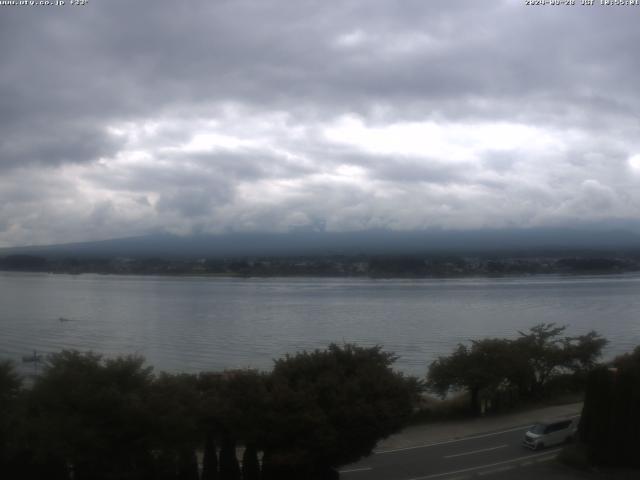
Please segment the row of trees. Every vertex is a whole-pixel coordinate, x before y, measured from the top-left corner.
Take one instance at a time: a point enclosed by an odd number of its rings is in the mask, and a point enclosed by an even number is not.
[[[333,344],[324,350],[288,355],[276,361],[270,373],[248,370],[191,374],[155,374],[142,358],[131,356],[108,359],[96,354],[66,351],[50,356],[45,367],[30,388],[24,388],[11,363],[0,363],[0,473],[12,479],[135,480],[139,479],[184,480],[322,479],[338,477],[334,469],[369,454],[379,440],[400,429],[412,414],[423,386],[422,382],[391,370],[396,356],[377,347],[369,348]],[[561,382],[581,387],[607,342],[594,331],[578,337],[563,336],[565,328],[541,323],[514,339],[489,338],[458,346],[451,355],[434,360],[429,369],[426,387],[444,396],[453,391],[468,390],[472,412],[479,413],[483,402],[509,396],[513,399],[540,398]]]
[[[121,479],[201,480],[310,479],[337,478],[336,467],[356,460],[369,453],[378,441],[401,428],[411,414],[419,389],[418,381],[391,370],[395,357],[378,347],[364,348],[349,344],[280,358],[269,373],[249,370],[198,374],[157,374],[139,357],[104,358],[97,354],[66,351],[52,355],[43,371],[31,388],[24,388],[10,363],[0,363],[0,477],[16,479],[80,480]],[[235,452],[244,451],[241,465]]]
[[[494,338],[472,341],[470,346],[459,344],[451,355],[438,358],[429,366],[427,387],[433,392],[445,396],[452,391],[468,391],[471,412],[480,413],[484,405],[498,402],[506,397],[511,404],[516,400],[539,399],[560,383],[578,389],[584,388],[587,373],[595,366],[607,341],[594,331],[577,337],[562,336],[567,327],[544,322],[525,332],[519,332],[520,336],[515,339]]]

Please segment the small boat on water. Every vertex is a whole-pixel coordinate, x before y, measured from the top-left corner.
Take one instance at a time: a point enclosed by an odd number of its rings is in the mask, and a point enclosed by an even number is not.
[[[64,317],[59,317],[58,319],[60,323],[64,322],[68,322],[72,320],[71,319]]]

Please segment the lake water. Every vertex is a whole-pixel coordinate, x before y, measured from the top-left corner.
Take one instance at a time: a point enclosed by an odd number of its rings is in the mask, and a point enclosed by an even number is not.
[[[353,342],[367,346],[378,344],[400,356],[395,367],[410,374],[424,375],[430,361],[451,351],[458,342],[489,336],[511,337],[540,322],[554,322],[568,326],[567,334],[576,335],[595,329],[611,341],[605,352],[607,359],[640,344],[640,275],[494,278],[431,280],[304,279],[250,279],[97,275],[61,275],[0,272],[0,358],[10,358],[21,364],[21,358],[35,350],[42,354],[68,348],[97,351],[106,354],[139,353],[159,370],[192,372],[242,367],[269,368],[274,358],[303,349],[322,348],[332,342]]]

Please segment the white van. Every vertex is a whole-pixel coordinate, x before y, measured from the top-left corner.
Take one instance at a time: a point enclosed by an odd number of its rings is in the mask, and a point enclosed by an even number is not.
[[[529,428],[525,434],[522,442],[525,447],[537,450],[546,447],[572,441],[576,437],[578,424],[580,419],[577,417],[572,419],[555,420],[538,423]]]

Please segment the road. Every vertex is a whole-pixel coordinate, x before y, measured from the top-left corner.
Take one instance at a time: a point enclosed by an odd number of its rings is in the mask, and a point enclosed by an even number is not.
[[[479,478],[492,474],[535,465],[553,460],[561,448],[557,447],[534,452],[521,446],[521,440],[528,427],[517,427],[495,432],[472,436],[460,439],[410,447],[379,451],[357,463],[341,468],[341,480],[458,480],[475,477]]]

